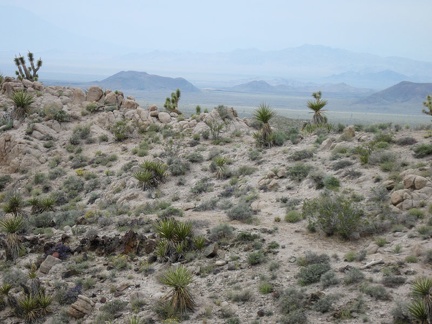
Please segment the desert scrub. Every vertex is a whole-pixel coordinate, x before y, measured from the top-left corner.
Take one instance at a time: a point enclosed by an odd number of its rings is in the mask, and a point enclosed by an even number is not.
[[[169,158],[167,162],[168,166],[168,169],[173,176],[178,176],[185,175],[189,170],[190,172],[190,163],[186,161],[181,158]]]
[[[303,160],[310,159],[312,158],[314,153],[312,151],[308,150],[298,150],[300,151],[296,151],[288,158],[294,161],[299,161]]]
[[[211,228],[210,232],[209,239],[213,241],[220,241],[222,240],[227,241],[233,237],[234,235],[234,228],[228,224],[224,223]]]
[[[256,265],[264,263],[266,261],[266,257],[263,251],[259,250],[258,251],[254,251],[248,254],[247,259],[248,264],[251,265]]]
[[[414,150],[414,157],[417,158],[422,158],[427,156],[432,155],[432,144],[422,143],[424,144],[420,144],[414,147],[413,152]]]
[[[81,140],[86,140],[90,138],[90,125],[77,125],[73,130],[72,136],[71,136],[69,140],[70,144],[75,145],[79,145],[81,142]]]
[[[209,178],[206,177],[197,181],[193,187],[191,188],[191,192],[195,194],[201,194],[199,193],[209,192],[213,191],[213,187],[214,185]]]
[[[302,211],[303,217],[308,220],[308,229],[312,231],[319,230],[330,236],[335,234],[347,240],[353,233],[361,230],[361,218],[364,214],[362,210],[353,205],[346,197],[325,192],[317,198],[306,200],[303,205]]]
[[[343,281],[345,285],[349,285],[353,284],[358,283],[364,280],[365,276],[358,268],[353,267],[346,271]]]
[[[8,175],[1,175],[0,178],[0,191],[3,191],[6,187],[12,180],[12,179],[13,178]]]
[[[114,124],[111,128],[111,132],[113,133],[115,140],[120,142],[125,140],[129,137],[131,132],[131,128],[124,119],[123,121],[119,121]]]
[[[306,178],[313,167],[310,165],[304,163],[298,162],[292,166],[288,167],[287,172],[288,177],[292,180],[295,181],[300,182]]]
[[[306,252],[304,256],[299,258],[297,263],[301,267],[299,272],[297,276],[299,284],[303,286],[311,284],[317,282],[319,282],[322,275],[327,272],[331,269],[330,264],[330,258],[325,254],[318,255],[318,254],[311,252]]]
[[[298,290],[294,287],[290,287],[283,291],[279,299],[279,307],[281,314],[288,316],[292,318],[297,317],[303,319],[299,322],[293,321],[287,321],[285,320],[281,323],[306,323],[306,317],[304,313],[307,301],[307,297],[304,291]]]
[[[302,215],[299,211],[295,210],[291,210],[287,212],[284,218],[285,221],[289,223],[294,223],[298,222],[302,220]]]
[[[342,159],[332,164],[331,168],[335,171],[348,167],[353,165],[353,162],[351,161],[346,159]]]
[[[237,220],[246,223],[250,223],[252,222],[254,213],[249,203],[241,201],[239,203],[227,211],[226,213],[230,220]]]
[[[187,160],[192,163],[200,163],[204,161],[204,157],[201,153],[197,152],[193,152],[189,154],[186,157]]]
[[[324,188],[335,191],[339,189],[340,185],[339,179],[333,176],[329,175],[327,176],[325,176],[322,181],[323,181]]]

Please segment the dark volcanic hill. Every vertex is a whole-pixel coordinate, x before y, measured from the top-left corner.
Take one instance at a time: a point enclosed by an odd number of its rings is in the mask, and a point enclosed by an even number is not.
[[[149,74],[145,72],[131,71],[122,71],[96,83],[100,86],[111,89],[130,90],[137,90],[156,91],[160,90],[173,91],[178,88],[183,92],[199,92],[200,90],[184,78],[178,78],[164,77],[162,76]]]
[[[422,102],[425,100],[426,96],[432,94],[432,83],[418,83],[403,81],[395,85],[379,92],[375,93],[368,97],[358,102],[364,104],[387,104],[394,103],[417,102]]]

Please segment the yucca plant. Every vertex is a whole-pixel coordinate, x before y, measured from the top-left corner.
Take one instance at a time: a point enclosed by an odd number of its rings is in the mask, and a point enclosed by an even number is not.
[[[6,213],[12,213],[15,217],[21,214],[22,210],[24,206],[24,202],[21,196],[17,193],[13,193],[7,200],[3,206],[3,211]]]
[[[34,103],[34,99],[32,95],[28,93],[23,90],[20,90],[13,92],[12,97],[15,107],[13,114],[15,118],[20,119],[27,116],[29,114],[30,110],[30,106]]]
[[[1,220],[0,221],[0,230],[6,233],[6,235],[3,239],[3,241],[6,253],[6,259],[12,261],[16,260],[19,256],[23,249],[20,236],[17,233],[23,229],[24,225],[24,219],[20,216],[11,217]]]
[[[271,146],[273,141],[272,131],[271,127],[269,123],[271,119],[275,116],[274,110],[271,110],[270,106],[266,104],[261,104],[258,108],[253,115],[255,120],[259,122],[262,126],[259,132],[254,134],[256,141],[258,146]]]
[[[140,183],[143,187],[143,190],[154,188],[158,188],[159,184],[165,182],[167,176],[167,172],[168,166],[162,162],[156,161],[146,161],[140,165],[141,170],[137,171],[133,175]]]
[[[177,222],[175,219],[169,218],[167,219],[163,219],[155,223],[154,227],[156,232],[159,236],[160,237],[169,240],[175,240],[176,233],[177,227]]]
[[[420,277],[415,280],[412,286],[412,294],[415,299],[408,307],[410,314],[415,318],[423,323],[430,323],[432,319],[432,279],[425,277]]]
[[[191,247],[193,236],[192,224],[189,222],[180,222],[171,218],[167,218],[159,221],[154,225],[155,231],[160,238],[156,248],[156,255],[163,259],[168,258],[172,261],[176,261],[182,259],[184,255]]]
[[[426,303],[421,299],[416,299],[408,305],[408,310],[412,317],[413,317],[422,324],[424,324],[428,323],[428,312]]]
[[[15,234],[23,229],[24,225],[24,221],[22,217],[20,216],[13,216],[15,217],[10,217],[0,220],[0,229],[4,232],[8,234]]]
[[[322,94],[321,91],[313,92],[312,96],[315,100],[307,102],[307,107],[312,110],[313,110],[314,114],[312,118],[312,123],[320,125],[321,124],[326,124],[327,122],[327,118],[322,114],[323,110],[322,110],[327,104],[327,100],[322,100],[321,98]]]
[[[56,199],[52,197],[44,197],[40,199],[36,197],[34,197],[28,201],[32,208],[31,210],[32,214],[38,214],[47,211],[54,211],[54,207],[56,202]]]
[[[169,269],[160,279],[160,282],[172,288],[172,289],[164,298],[173,308],[176,312],[180,313],[184,313],[187,311],[192,311],[196,308],[196,304],[188,286],[192,281],[192,273],[185,267],[181,265],[177,267]]]
[[[210,166],[210,169],[214,172],[215,172],[217,180],[218,179],[224,179],[227,173],[227,167],[228,159],[225,157],[220,156],[216,156],[213,160]]]

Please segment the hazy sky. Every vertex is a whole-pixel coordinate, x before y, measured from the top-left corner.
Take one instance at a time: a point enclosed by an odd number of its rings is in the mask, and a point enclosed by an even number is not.
[[[47,22],[72,32],[79,36],[86,35],[91,38],[103,38],[123,49],[172,50],[211,52],[250,48],[265,50],[276,50],[308,44],[317,44],[386,56],[400,56],[432,62],[431,20],[432,0],[234,0],[219,0],[215,1],[195,0],[124,0],[120,1],[106,0],[76,0],[70,1],[48,0],[0,0],[0,4],[26,9]],[[27,26],[25,18],[15,17],[16,25],[10,28],[28,28],[29,37],[43,37],[43,35],[32,35],[32,26]],[[2,43],[1,48],[7,48],[8,44]]]

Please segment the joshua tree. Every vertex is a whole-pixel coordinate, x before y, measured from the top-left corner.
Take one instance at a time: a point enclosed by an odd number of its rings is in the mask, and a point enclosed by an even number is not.
[[[412,287],[412,292],[414,300],[408,307],[409,310],[412,316],[422,323],[432,323],[432,279],[423,277],[420,277],[415,280]]]
[[[273,142],[272,131],[269,121],[276,115],[270,108],[267,104],[261,104],[258,108],[254,113],[255,120],[259,122],[262,126],[260,132],[254,134],[254,136],[259,146],[271,146],[272,142]]]
[[[33,53],[29,51],[27,55],[29,63],[30,63],[30,67],[27,67],[26,62],[24,56],[20,55],[14,59],[16,65],[18,69],[16,72],[16,74],[20,80],[25,79],[32,81],[37,81],[38,79],[38,75],[37,73],[41,66],[42,66],[42,61],[40,57],[38,61],[37,59],[36,65],[35,65]]]
[[[182,114],[178,109],[178,103],[180,99],[181,94],[180,89],[175,90],[177,91],[171,93],[171,98],[167,97],[165,102],[164,107],[170,112],[174,112],[178,114]]]
[[[428,108],[427,109],[423,109],[422,112],[428,115],[431,115],[432,117],[432,95],[428,95],[426,99],[427,100],[423,102],[424,107]]]
[[[312,123],[315,124],[323,124],[327,123],[327,119],[322,113],[322,108],[327,104],[327,100],[322,100],[321,98],[322,94],[321,91],[320,91],[312,93],[312,97],[316,100],[312,101],[308,101],[307,104],[308,108],[309,108],[314,111],[314,114],[312,119]]]

